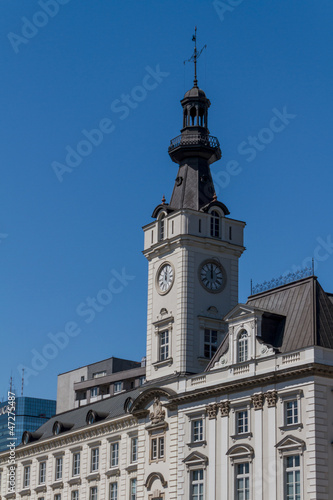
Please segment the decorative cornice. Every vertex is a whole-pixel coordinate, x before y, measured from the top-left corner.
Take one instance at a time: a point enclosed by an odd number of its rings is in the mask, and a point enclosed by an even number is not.
[[[333,378],[333,366],[323,365],[316,363],[311,363],[295,368],[288,368],[274,372],[270,372],[265,375],[261,373],[257,375],[242,378],[238,380],[227,382],[219,382],[219,384],[211,387],[204,386],[196,389],[190,392],[183,393],[171,398],[169,403],[165,403],[164,406],[170,409],[182,404],[218,396],[222,395],[226,395],[246,389],[253,389],[267,385],[277,384],[283,380],[298,379],[305,376],[324,376],[329,378]]]

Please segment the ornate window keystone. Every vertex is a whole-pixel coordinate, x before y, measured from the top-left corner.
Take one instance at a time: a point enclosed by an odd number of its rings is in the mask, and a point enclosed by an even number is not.
[[[251,396],[251,400],[254,408],[254,410],[258,410],[263,409],[264,399],[264,394],[262,393],[257,393],[259,394],[254,394]]]
[[[230,405],[229,401],[223,401],[219,403],[220,410],[221,414],[222,417],[230,415],[229,414],[230,409]]]
[[[278,397],[277,391],[273,390],[265,393],[265,397],[267,402],[268,407],[276,407],[276,405]]]
[[[206,408],[206,410],[208,417],[209,420],[218,418],[217,417],[218,407],[218,405],[214,403],[215,404],[209,404]]]

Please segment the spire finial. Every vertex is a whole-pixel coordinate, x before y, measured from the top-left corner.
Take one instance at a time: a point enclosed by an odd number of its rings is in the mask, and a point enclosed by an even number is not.
[[[195,32],[193,36],[192,37],[192,41],[194,41],[195,45],[194,52],[190,59],[186,61],[184,61],[184,65],[187,62],[194,62],[194,87],[198,88],[197,71],[197,61],[202,52],[207,46],[208,45],[204,45],[200,51],[198,53],[197,46],[197,26],[195,26]]]
[[[215,191],[214,190],[213,201],[216,202],[217,200],[217,196]]]
[[[163,193],[162,201],[162,205],[165,205],[166,199],[165,200],[165,196]]]
[[[192,41],[194,41],[195,45],[193,59],[194,57],[194,87],[197,87],[197,43],[196,45],[197,37],[197,26],[195,26],[195,33],[192,38]]]

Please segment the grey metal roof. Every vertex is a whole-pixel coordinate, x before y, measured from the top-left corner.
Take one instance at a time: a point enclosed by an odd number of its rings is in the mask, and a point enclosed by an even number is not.
[[[87,426],[86,417],[89,410],[93,410],[98,413],[106,413],[108,414],[104,421],[106,421],[126,414],[124,407],[125,403],[128,398],[136,399],[142,391],[142,388],[124,392],[103,400],[83,406],[82,407],[65,412],[57,414],[46,422],[33,433],[41,434],[40,438],[34,442],[39,442],[54,436],[53,435],[53,426],[57,421],[65,424],[71,426],[70,430],[60,434],[63,435]]]
[[[333,349],[333,307],[332,294],[328,294],[323,290],[315,276],[307,278],[272,289],[249,297],[247,304],[264,311],[262,323],[262,340],[283,353],[315,345]],[[206,371],[210,369],[219,358],[229,349],[229,336],[228,333],[207,367]]]

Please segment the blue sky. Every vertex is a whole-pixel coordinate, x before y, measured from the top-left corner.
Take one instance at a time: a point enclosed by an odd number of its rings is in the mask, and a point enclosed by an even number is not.
[[[211,134],[219,137],[224,158],[212,167],[218,198],[228,206],[232,217],[246,221],[245,238],[246,251],[241,258],[239,300],[244,302],[250,292],[250,280],[261,282],[308,264],[314,256],[317,276],[325,290],[333,292],[332,161],[330,150],[332,131],[332,2],[303,0],[177,1],[104,1],[70,0],[34,1],[2,0],[0,4],[1,112],[0,254],[1,334],[0,398],[6,397],[11,374],[18,393],[21,385],[19,367],[26,367],[25,396],[55,398],[57,374],[113,355],[138,360],[145,355],[147,264],[141,252],[143,248],[142,226],[150,222],[152,211],[164,194],[169,201],[177,169],[166,153],[170,139],[178,135],[183,120],[179,101],[192,85],[192,67],[182,62],[192,55],[194,26],[198,25],[198,45],[208,44],[198,63],[199,85],[211,100],[209,123]],[[106,305],[88,316],[80,313],[112,279],[113,298],[104,296]],[[47,348],[48,359],[38,357],[55,336],[66,329],[67,335],[58,335],[58,349]],[[72,153],[79,148],[81,157]]]

